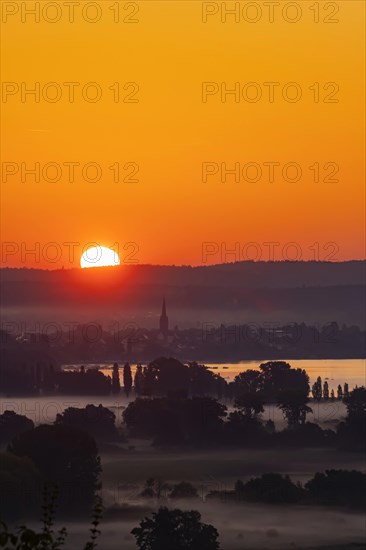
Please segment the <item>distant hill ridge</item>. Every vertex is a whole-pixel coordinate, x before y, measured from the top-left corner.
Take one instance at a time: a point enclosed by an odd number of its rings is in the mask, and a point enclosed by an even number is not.
[[[314,261],[300,262],[253,262],[249,261],[202,266],[185,266],[135,265],[123,265],[119,267],[107,268],[86,269],[82,270],[78,268],[50,270],[19,268],[0,268],[0,283],[6,286],[13,282],[25,282],[62,283],[67,285],[72,282],[80,283],[97,279],[103,279],[114,284],[133,285],[206,286],[220,287],[233,286],[244,288],[296,288],[304,286],[316,287],[364,285],[366,280],[366,260],[356,260],[341,262],[318,262]]]

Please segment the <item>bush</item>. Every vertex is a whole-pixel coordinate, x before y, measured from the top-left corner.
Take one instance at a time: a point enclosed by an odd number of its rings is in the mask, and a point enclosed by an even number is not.
[[[219,550],[218,535],[217,530],[211,525],[201,523],[201,515],[196,511],[182,511],[178,509],[172,510],[165,508],[160,508],[157,513],[153,513],[151,518],[146,518],[140,522],[140,527],[135,528],[130,532],[135,536],[137,546],[142,550]]]
[[[96,443],[90,435],[74,427],[63,425],[41,425],[33,430],[26,432],[16,437],[8,448],[10,452],[19,457],[27,457],[32,461],[39,472],[43,482],[57,485],[59,490],[59,504],[62,511],[67,514],[82,513],[87,514],[94,500],[96,490],[98,486],[98,479],[101,469]]]
[[[326,505],[336,505],[358,507],[366,508],[366,474],[354,470],[350,471],[342,470],[328,470],[324,473],[316,473],[313,479],[306,483],[305,487],[315,502]]]
[[[39,508],[40,500],[41,477],[30,458],[18,457],[9,453],[0,453],[0,517],[6,520],[15,519],[20,519]]]

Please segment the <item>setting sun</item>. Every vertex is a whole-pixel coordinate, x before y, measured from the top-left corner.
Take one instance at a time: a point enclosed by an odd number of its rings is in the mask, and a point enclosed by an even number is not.
[[[116,266],[120,265],[120,259],[118,253],[111,249],[106,247],[100,246],[96,246],[87,249],[82,255],[80,260],[80,264],[81,268],[100,267],[112,266]]]

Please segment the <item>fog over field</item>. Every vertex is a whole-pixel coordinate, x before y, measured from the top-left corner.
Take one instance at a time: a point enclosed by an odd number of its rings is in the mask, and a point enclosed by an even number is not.
[[[201,512],[203,522],[214,524],[219,532],[222,550],[276,549],[280,550],[297,548],[316,547],[323,545],[339,545],[345,543],[363,543],[365,534],[365,519],[362,513],[352,513],[315,507],[310,509],[304,506],[298,507],[237,504],[210,504],[199,502],[179,501],[174,504],[181,509],[195,509]],[[121,519],[113,521],[106,520],[102,524],[102,533],[99,545],[103,550],[136,550],[134,537],[130,533],[131,529],[138,525],[140,519],[147,512],[146,508],[137,509],[132,513],[121,514]],[[85,541],[88,525],[81,523],[69,524],[68,550],[80,550],[80,545]]]
[[[146,442],[130,440],[130,444],[135,444],[135,449],[123,452],[102,454],[103,474],[102,472],[103,496],[108,504],[136,503],[136,497],[141,491],[147,478],[159,478],[171,484],[182,481],[192,482],[197,488],[200,495],[205,496],[209,491],[226,490],[232,489],[236,480],[247,481],[250,477],[272,472],[287,474],[295,481],[306,482],[315,472],[330,469],[356,469],[362,471],[366,470],[364,457],[359,454],[344,452],[336,452],[332,449],[286,449],[285,453],[280,449],[267,449],[261,450],[249,449],[213,451],[213,450],[189,452],[181,449],[176,451],[164,451],[153,449]]]
[[[206,496],[209,491],[232,489],[237,478],[244,481],[267,472],[277,472],[290,475],[293,480],[305,483],[315,472],[335,468],[365,470],[364,458],[358,454],[348,453],[338,453],[331,449],[320,449],[276,450],[235,450],[229,451],[165,452],[152,449],[144,441],[130,441],[136,449],[122,453],[102,453],[103,472],[102,477],[103,488],[102,493],[106,507],[105,518],[102,522],[100,547],[106,550],[131,550],[136,548],[134,539],[130,533],[131,529],[137,525],[141,519],[162,505],[188,510],[199,510],[205,523],[212,523],[219,531],[222,550],[273,549],[316,547],[321,545],[363,542],[365,533],[365,520],[363,512],[348,511],[318,507],[237,503],[226,501],[207,501]],[[159,478],[163,481],[172,484],[185,480],[191,482],[198,490],[200,498],[192,500],[167,500],[163,498],[159,503],[155,499],[142,500],[139,496],[148,477]],[[84,540],[88,525],[84,523],[69,524],[70,537],[68,549],[79,550],[78,544]]]

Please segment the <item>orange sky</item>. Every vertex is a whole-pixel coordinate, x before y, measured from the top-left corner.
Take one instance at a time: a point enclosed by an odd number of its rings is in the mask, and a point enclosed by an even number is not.
[[[69,22],[69,10],[63,1],[41,13],[39,22],[21,9],[24,2],[2,1],[2,127],[1,236],[3,243],[2,265],[51,268],[77,266],[81,249],[92,241],[108,247],[118,242],[122,262],[129,259],[126,243],[136,242],[133,258],[141,263],[186,264],[240,260],[257,255],[247,243],[255,242],[263,260],[270,259],[266,242],[278,242],[274,259],[286,259],[296,253],[286,243],[295,242],[304,259],[357,259],[365,257],[364,132],[364,2],[350,0],[330,3],[301,1],[295,3],[302,11],[298,22],[285,21],[297,16],[294,10],[282,13],[287,2],[280,2],[271,24],[264,2],[254,2],[259,20],[255,24],[247,21],[257,15],[240,2],[240,21],[229,15],[223,23],[220,2],[179,1],[97,2],[98,12],[84,1],[76,3],[73,23]],[[239,87],[240,98],[229,95],[222,102],[219,91],[202,101],[203,82],[214,82],[212,89]],[[239,182],[231,174],[225,183],[220,180],[222,162],[229,168],[256,163]],[[303,172],[300,181],[285,181],[281,173],[287,163],[297,163]],[[295,82],[303,95],[297,103],[283,100],[288,82]],[[46,163],[57,163],[61,179],[53,183],[54,166],[43,176]],[[87,163],[97,163],[101,172],[100,180],[93,183],[94,167],[81,171]],[[117,86],[112,84],[119,83],[120,99],[128,94],[138,102],[114,102]],[[40,163],[40,182],[23,171]],[[34,88],[39,82],[39,101],[23,93],[25,88]],[[202,163],[210,163],[209,169],[217,172],[202,182]],[[202,258],[202,243],[215,243],[212,255]],[[220,251],[221,242],[229,250],[239,243],[236,253],[225,257]],[[113,181],[112,164],[121,166],[120,182]],[[68,251],[67,242],[78,242],[74,262]],[[336,165],[340,168],[334,182],[323,182]],[[274,182],[267,181],[270,162],[276,162]],[[96,88],[85,84],[95,82],[103,97],[91,103]],[[69,101],[70,86],[63,83],[76,82],[74,102]],[[318,81],[320,89],[319,103],[314,101],[315,89],[308,88]],[[269,101],[269,82],[276,82],[274,101]],[[121,181],[137,167],[136,182]],[[320,182],[314,181],[314,163],[320,163]],[[76,163],[74,181],[69,181],[69,163]],[[263,171],[259,181],[249,181],[258,167]],[[248,101],[257,89],[263,95],[256,103]],[[82,18],[83,7],[87,17],[101,16],[94,24]],[[218,11],[202,22],[202,10]],[[319,6],[319,23],[314,22],[313,4]],[[337,83],[340,91],[331,95],[335,85],[322,89],[329,82]],[[120,21],[114,23],[115,7],[119,3]],[[122,22],[122,18],[137,19],[136,23]],[[61,93],[59,101],[51,102],[55,93]],[[25,254],[25,248],[37,250],[35,254]],[[326,23],[324,19],[339,19],[338,23]],[[296,90],[288,87],[290,98]],[[36,2],[26,2],[30,10]],[[290,166],[289,179],[295,177]]]

